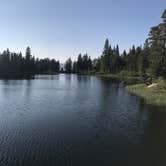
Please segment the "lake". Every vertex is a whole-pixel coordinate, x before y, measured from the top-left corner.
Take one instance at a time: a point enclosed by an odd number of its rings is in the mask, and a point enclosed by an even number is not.
[[[122,166],[166,166],[166,108],[162,108],[146,105],[142,99],[128,93],[122,83],[115,82],[111,80],[90,76],[82,76],[61,74],[52,76],[42,75],[38,75],[34,80],[0,80],[0,166]]]

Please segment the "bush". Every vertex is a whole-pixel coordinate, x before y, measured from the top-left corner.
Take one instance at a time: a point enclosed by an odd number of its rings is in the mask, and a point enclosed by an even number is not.
[[[161,76],[158,80],[158,88],[162,90],[166,90],[166,80],[164,80]]]
[[[140,76],[138,72],[130,71],[121,71],[121,72],[117,74],[120,76],[124,76],[124,77],[128,76],[129,77],[139,77]]]

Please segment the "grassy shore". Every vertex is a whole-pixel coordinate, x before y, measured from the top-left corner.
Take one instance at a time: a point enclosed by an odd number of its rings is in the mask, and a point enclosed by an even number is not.
[[[127,89],[130,93],[138,96],[144,99],[147,104],[149,104],[159,106],[166,106],[166,80],[162,79],[154,79],[153,82],[157,85],[155,86],[149,87],[143,83],[143,82],[138,74],[134,73],[120,72],[122,73],[115,74],[111,74],[97,73],[96,75],[101,77],[108,78],[121,81],[123,82],[127,85]]]
[[[123,72],[114,74],[106,73],[102,73],[88,72],[90,73],[84,72],[86,73],[78,73],[76,74],[84,75],[95,76],[113,80],[122,82],[126,84],[127,85],[127,89],[130,93],[138,96],[143,98],[147,104],[149,104],[157,106],[166,106],[166,80],[163,79],[161,80],[158,79],[152,80],[158,85],[154,87],[149,87],[143,83],[142,83],[143,81],[141,80],[139,75],[134,73],[129,73]]]
[[[100,73],[96,73],[96,77],[97,76],[101,77],[115,80],[123,82],[128,85],[131,85],[141,83],[140,77],[138,76],[126,75],[125,73],[125,75],[120,73],[118,74],[110,74]]]
[[[127,90],[131,93],[140,97],[144,98],[146,103],[149,104],[160,106],[166,106],[166,90],[158,87],[152,87],[150,88],[148,87],[144,84],[136,84],[138,85],[127,86]]]
[[[147,104],[149,104],[157,106],[166,106],[166,80],[160,79],[162,80],[158,79],[154,80],[154,84],[155,82],[156,86],[149,87],[143,83],[139,76],[135,75],[128,74],[124,73],[120,73],[118,74],[97,74],[97,76],[99,76],[107,78],[112,78],[110,79],[118,80],[124,82],[127,86],[127,88],[128,92],[144,99]]]
[[[129,76],[124,76],[116,74],[98,74],[98,76],[105,78],[109,78],[121,81],[127,84],[127,85],[131,85],[136,84],[141,82],[139,77]]]

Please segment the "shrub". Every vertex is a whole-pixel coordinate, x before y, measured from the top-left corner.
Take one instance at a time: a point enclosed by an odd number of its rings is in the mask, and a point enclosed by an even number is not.
[[[158,80],[158,88],[162,90],[166,90],[166,80],[164,80],[161,76]]]

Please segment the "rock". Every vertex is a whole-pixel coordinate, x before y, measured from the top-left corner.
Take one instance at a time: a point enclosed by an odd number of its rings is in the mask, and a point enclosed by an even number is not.
[[[156,83],[153,83],[147,87],[150,88],[157,87],[159,85]]]

